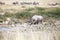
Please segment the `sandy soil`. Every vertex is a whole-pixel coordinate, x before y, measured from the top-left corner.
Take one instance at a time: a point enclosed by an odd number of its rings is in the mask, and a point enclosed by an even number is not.
[[[29,24],[24,23],[20,25],[16,25],[15,27],[8,27],[10,26],[6,27],[0,27],[0,40],[60,40],[60,20],[59,22],[57,21],[53,24],[46,23],[45,25],[45,23],[43,24],[31,25],[27,25]],[[55,25],[54,26],[54,24],[55,24]]]

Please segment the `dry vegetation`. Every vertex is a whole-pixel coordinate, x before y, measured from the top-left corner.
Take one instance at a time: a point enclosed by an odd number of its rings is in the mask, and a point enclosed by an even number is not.
[[[23,9],[21,12],[18,8],[18,10],[14,9],[4,9],[0,8],[0,12],[5,12],[5,14],[4,15],[0,15],[0,22],[3,20],[5,20],[5,18],[10,17],[11,18],[22,19],[26,19],[31,17],[36,14],[37,15],[42,15],[44,17],[44,21],[43,24],[31,25],[25,24],[25,23],[18,25],[16,24],[13,28],[12,26],[4,27],[5,26],[0,27],[0,29],[3,29],[1,30],[0,31],[1,36],[0,34],[0,40],[60,40],[60,33],[59,35],[60,31],[60,8],[46,8],[36,7],[34,8],[23,8]],[[7,10],[7,11],[6,12],[6,10]],[[11,13],[11,11],[12,11],[12,12]],[[17,27],[16,28],[16,26],[17,26]]]
[[[32,8],[21,8],[21,11],[20,9],[16,10],[18,9],[4,9],[0,8],[0,12],[6,13],[2,16],[1,14],[1,18],[9,17],[14,18],[19,18],[17,19],[24,18],[29,18],[36,14],[39,15],[41,15],[45,17],[46,18],[47,17],[51,18],[50,17],[54,18],[58,18],[56,19],[60,18],[60,8],[55,8],[57,7],[53,8],[43,8],[39,7],[36,7]]]

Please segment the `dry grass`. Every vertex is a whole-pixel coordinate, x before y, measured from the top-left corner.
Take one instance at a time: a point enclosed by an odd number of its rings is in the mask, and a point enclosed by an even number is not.
[[[4,27],[3,28],[5,28],[6,29],[0,30],[0,40],[60,40],[60,26],[59,23],[57,24],[57,21],[56,22],[54,22],[54,24],[52,23],[52,24],[49,24],[49,22],[46,22],[46,24],[38,24],[38,25],[27,25],[23,23],[23,24],[20,25],[16,25],[17,27],[6,27],[6,28]],[[1,29],[2,27],[0,27]],[[56,24],[54,25],[54,24]],[[59,21],[60,22],[60,21]],[[44,22],[43,22],[44,23]]]
[[[28,8],[26,7],[26,8],[22,8],[20,6],[18,7],[18,6],[11,6],[10,7],[8,6],[7,7],[5,6],[0,8],[0,10],[1,12],[5,12],[6,14],[2,16],[2,15],[0,16],[1,19],[4,20],[4,18],[6,18],[6,17],[17,18],[19,19],[22,18],[23,20],[24,21],[25,18],[29,18],[36,14],[38,15],[42,15],[44,17],[44,21],[43,24],[38,24],[38,25],[28,25],[28,24],[25,24],[23,23],[23,24],[19,24],[19,25],[18,24],[13,27],[13,26],[9,26],[9,25],[8,26],[7,25],[4,25],[2,26],[0,25],[0,28],[5,28],[5,29],[2,30],[0,30],[0,40],[60,40],[60,19],[59,18],[60,18],[60,8],[41,8],[42,7]],[[8,12],[6,12],[6,9]],[[8,30],[6,28],[8,28]],[[7,27],[4,26],[7,26]],[[36,11],[34,12],[34,11]],[[5,7],[5,8],[4,7]],[[12,12],[11,11],[12,11]],[[59,20],[58,19],[59,19]],[[5,29],[6,29],[6,30]]]

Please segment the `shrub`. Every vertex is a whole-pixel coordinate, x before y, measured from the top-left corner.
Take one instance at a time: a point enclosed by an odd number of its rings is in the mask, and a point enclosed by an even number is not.
[[[17,13],[15,14],[16,18],[27,18],[32,17],[33,14],[29,12],[24,12],[20,13]]]
[[[13,18],[18,18],[19,19],[19,18],[29,18],[32,17],[33,15],[41,15],[44,16],[46,18],[46,17],[51,17],[51,18],[60,18],[60,8],[53,8],[52,10],[51,8],[41,8],[41,7],[29,8],[22,12],[17,12],[18,13],[12,14],[12,13],[6,12],[5,15],[2,16],[2,15],[0,15],[0,19],[3,19],[7,17],[13,17]],[[33,10],[35,11],[35,13],[32,13]],[[45,10],[49,10],[49,11],[45,11]],[[51,9],[50,11],[49,9]]]

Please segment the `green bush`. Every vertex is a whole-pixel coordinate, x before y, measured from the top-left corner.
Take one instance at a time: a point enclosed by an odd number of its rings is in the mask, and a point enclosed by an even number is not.
[[[49,11],[44,14],[45,15],[49,17],[60,18],[60,8],[52,11]]]
[[[39,7],[35,7],[38,11],[42,11],[46,9],[45,8]]]
[[[34,15],[41,15],[45,17],[58,18],[60,18],[60,8],[54,8],[49,11],[49,10],[47,9],[51,9],[50,8],[46,8],[37,7],[33,8],[29,8],[22,12],[18,12],[14,14],[7,12],[6,11],[5,15],[0,15],[0,19],[5,19],[7,17],[12,17],[10,18],[14,17],[12,18],[19,18],[17,19],[22,18],[29,18],[33,16]],[[32,11],[33,11],[34,9],[35,13],[29,12]],[[46,11],[44,10],[48,10],[48,11]]]
[[[17,13],[15,14],[16,18],[27,18],[32,17],[33,14],[29,12],[24,12],[20,13]]]
[[[6,17],[10,17],[14,16],[14,14],[7,12],[6,12],[4,16]]]
[[[15,17],[18,18],[28,18],[33,16],[34,15],[41,15],[45,17],[58,18],[60,18],[60,8],[55,8],[53,11],[53,9],[49,11],[45,12],[45,9],[47,8],[36,7],[36,9],[31,9],[25,10],[25,11],[20,13],[20,12],[15,14]],[[36,10],[36,13],[32,13],[28,11],[33,11],[31,10]],[[38,11],[37,12],[37,10],[38,10]]]

